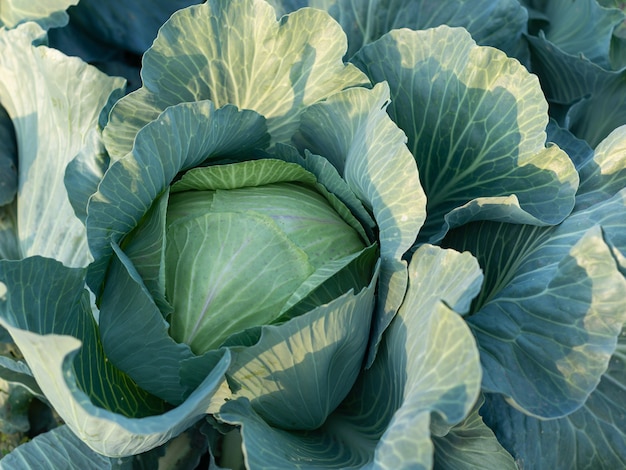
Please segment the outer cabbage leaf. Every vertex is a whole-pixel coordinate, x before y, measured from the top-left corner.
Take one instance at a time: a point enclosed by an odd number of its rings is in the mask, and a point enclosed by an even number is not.
[[[360,370],[367,348],[372,312],[374,308],[374,293],[378,276],[374,274],[369,285],[359,292],[349,292],[281,325],[262,327],[258,342],[250,347],[231,347],[233,354],[233,363],[228,373],[229,384],[234,391],[233,398],[244,397],[250,400],[251,406],[266,422],[283,429],[308,430],[318,428],[345,397],[354,383]]]
[[[626,418],[624,411],[624,397],[626,393],[626,330],[622,330],[616,350],[611,359],[608,369],[602,377],[598,386],[589,397],[582,408],[563,418],[552,420],[539,420],[521,413],[508,405],[499,396],[490,396],[484,408],[485,419],[496,433],[500,441],[512,453],[522,466],[527,463],[540,470],[547,469],[561,470],[574,469],[607,469],[622,468],[626,466]]]
[[[148,3],[140,2],[130,2],[122,0],[111,0],[104,2],[93,0],[80,0],[76,6],[69,10],[70,22],[88,35],[107,45],[124,49],[139,55],[143,54],[151,45],[157,34],[159,28],[175,11],[201,2],[197,0],[154,0]]]
[[[32,440],[18,447],[0,460],[0,470],[50,470],[62,468],[69,470],[82,470],[88,468],[92,470],[108,470],[116,468],[111,459],[95,452],[73,433],[68,426],[61,426],[49,432],[39,435]]]
[[[463,0],[436,1],[430,0],[373,0],[369,1],[349,0],[270,0],[276,9],[279,16],[306,6],[326,10],[340,23],[348,37],[348,51],[346,55],[349,59],[364,45],[379,39],[382,35],[394,29],[407,28],[415,30],[426,29],[444,24],[467,29],[479,44],[497,47],[513,56],[519,49],[526,26],[527,13],[516,0],[483,0],[470,2]]]
[[[529,35],[528,39],[533,57],[533,72],[538,75],[547,98],[553,105],[552,113],[561,125],[569,129],[579,138],[584,139],[592,146],[596,146],[616,127],[626,124],[626,115],[623,104],[626,94],[624,78],[626,71],[622,70],[614,71],[605,69],[585,58],[578,55],[569,54],[552,45],[541,32],[537,37]],[[556,112],[558,107],[564,107],[564,111]]]
[[[63,184],[63,176],[68,163],[83,145],[84,134],[96,124],[99,113],[113,90],[121,86],[121,80],[108,77],[76,58],[70,58],[53,49],[32,44],[43,40],[43,30],[35,23],[28,23],[11,30],[0,30],[0,47],[3,52],[0,58],[0,100],[11,118],[15,129],[19,154],[18,176],[19,180],[17,211],[17,228],[21,256],[39,255],[58,259],[70,266],[84,266],[91,260],[87,247],[84,227],[74,213]]]
[[[409,266],[410,281],[406,300],[384,335],[380,350],[371,368],[364,372],[347,398],[320,428],[304,433],[292,433],[272,427],[257,414],[246,399],[231,400],[223,406],[218,416],[228,423],[241,425],[245,460],[250,468],[366,468],[431,468],[433,461],[433,447],[430,434],[445,435],[451,426],[462,421],[469,412],[478,394],[481,373],[476,348],[467,327],[460,316],[448,306],[462,311],[468,308],[472,298],[479,289],[481,275],[475,260],[468,254],[462,254],[424,245],[415,254]]]
[[[546,418],[562,417],[580,408],[597,385],[616,346],[616,339],[626,318],[626,282],[624,278],[623,255],[626,251],[626,188],[626,160],[622,149],[626,140],[626,128],[620,128],[596,149],[594,158],[581,167],[581,184],[576,209],[562,224],[552,228],[507,225],[488,222],[472,224],[453,232],[444,242],[448,246],[469,250],[476,255],[485,271],[486,281],[468,321],[478,340],[484,370],[483,389],[505,395],[510,403],[528,414]]]
[[[548,123],[547,106],[537,79],[517,62],[496,49],[477,46],[466,31],[443,26],[425,31],[397,30],[364,47],[353,60],[375,82],[388,80],[392,100],[389,110],[391,117],[408,135],[408,146],[417,162],[421,181],[427,196],[427,218],[418,240],[435,242],[441,239],[450,228],[475,220],[492,220],[539,225],[555,224],[564,219],[572,209],[578,178],[575,168],[565,153],[555,146],[545,147],[546,127]]]
[[[590,96],[586,97],[572,106],[567,114],[565,123],[572,132],[578,137],[586,140],[591,146],[596,146],[616,128],[626,124],[626,69],[619,72],[603,72],[598,80],[598,86]]]
[[[70,6],[77,4],[79,0],[4,0],[0,6],[0,25],[9,28],[13,28],[22,23],[33,21],[37,23],[44,29],[59,27],[67,24],[69,18],[66,11]]]
[[[604,68],[610,68],[610,49],[613,31],[626,17],[618,8],[608,9],[600,6],[596,0],[540,0],[523,0],[521,3],[541,13],[548,23],[542,30],[547,40],[562,51],[574,56],[583,57]]]
[[[274,9],[262,0],[245,0],[234,2],[223,0],[212,0],[204,4],[187,8],[176,13],[163,25],[155,42],[143,57],[142,73],[143,87],[116,103],[103,134],[107,150],[113,159],[118,159],[130,151],[137,131],[160,114],[166,107],[179,103],[211,99],[218,108],[228,103],[254,110],[266,117],[273,142],[286,142],[297,129],[300,114],[307,106],[347,87],[367,83],[367,78],[353,66],[343,64],[341,57],[347,48],[345,35],[339,26],[323,11],[309,9],[301,10],[276,22]]]
[[[477,468],[484,470],[518,470],[517,466],[511,455],[501,445],[491,429],[484,423],[479,411],[485,399],[481,397],[477,402],[469,415],[463,421],[452,428],[449,433],[442,437],[433,436],[433,442],[435,446],[435,468],[455,470],[473,470]]]
[[[389,90],[386,84],[380,84],[369,90],[357,88],[338,93],[324,102],[312,106],[303,114],[301,126],[295,140],[299,148],[325,157],[332,163],[353,191],[372,213],[377,225],[382,261],[377,315],[372,334],[373,341],[367,361],[370,365],[382,334],[403,300],[407,282],[406,262],[401,259],[414,242],[426,216],[425,210],[426,200],[412,156],[406,147],[406,137],[389,118],[385,111],[389,101]]]
[[[264,118],[249,110],[240,111],[233,106],[225,106],[217,110],[210,100],[192,103],[183,103],[169,108],[138,133],[132,152],[110,166],[99,185],[98,190],[89,200],[86,223],[90,250],[96,260],[87,279],[95,293],[99,292],[107,262],[112,253],[111,242],[119,243],[122,237],[133,230],[158,196],[164,193],[179,172],[196,166],[206,161],[223,157],[249,155],[254,149],[266,147],[268,139]]]
[[[230,354],[226,350],[213,370],[182,405],[164,413],[164,403],[141,390],[128,377],[113,366],[104,355],[95,322],[92,316],[88,293],[84,288],[84,269],[68,268],[55,260],[38,257],[31,257],[23,260],[0,262],[0,281],[5,293],[0,300],[0,325],[7,329],[23,355],[46,398],[73,432],[88,446],[101,454],[116,457],[140,453],[162,444],[186,429],[205,415],[224,379],[224,374],[230,362]],[[29,296],[22,294],[26,285]]]
[[[624,40],[616,37],[617,29],[626,17],[619,9],[607,9],[599,6],[596,0],[579,0],[573,3],[563,0],[553,2],[537,1],[528,3],[540,10],[546,23],[538,27],[538,33],[528,37],[532,58],[532,69],[539,77],[548,100],[556,105],[552,111],[556,118],[557,109],[564,106],[566,114],[559,122],[571,130],[577,137],[585,139],[594,147],[598,144],[615,128],[626,123],[623,103],[626,92],[624,88],[624,59],[614,60],[621,52],[615,50]]]

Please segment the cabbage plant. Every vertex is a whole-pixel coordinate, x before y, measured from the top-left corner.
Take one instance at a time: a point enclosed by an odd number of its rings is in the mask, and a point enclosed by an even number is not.
[[[154,467],[175,468],[617,468],[626,463],[623,442],[624,337],[626,274],[624,127],[585,143],[566,128],[578,104],[558,123],[559,111],[539,66],[539,80],[526,69],[538,65],[534,25],[550,26],[548,38],[573,52],[579,47],[563,38],[562,2],[446,2],[447,9],[425,0],[387,2],[214,0],[175,12],[142,57],[141,86],[127,94],[122,82],[54,49],[79,38],[79,53],[92,46],[78,31],[87,17],[110,21],[111,7],[87,2],[64,13],[72,1],[50,6],[50,12],[12,6],[4,12],[24,16],[0,29],[0,93],[2,133],[0,195],[0,321],[24,359],[0,355],[0,376],[18,393],[5,409],[31,396],[53,408],[62,422],[0,459],[0,468],[106,468]],[[590,20],[604,36],[620,14],[601,9],[590,0]],[[138,54],[151,40],[147,22],[129,46]],[[583,41],[584,51],[602,63],[606,46]],[[143,7],[128,4],[128,25]],[[156,1],[153,13],[157,18],[167,7]],[[38,91],[23,97],[20,86]]]

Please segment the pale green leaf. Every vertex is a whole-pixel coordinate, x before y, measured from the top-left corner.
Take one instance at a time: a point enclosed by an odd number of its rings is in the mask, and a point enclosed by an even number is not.
[[[85,227],[75,215],[63,183],[66,166],[82,147],[87,132],[96,125],[99,112],[113,90],[122,86],[122,80],[109,77],[78,59],[65,56],[56,50],[32,44],[42,40],[45,32],[35,23],[26,23],[13,30],[0,30],[0,73],[2,80],[0,87],[0,100],[13,121],[19,150],[18,235],[22,256],[40,255],[55,258],[70,266],[85,266],[90,260],[85,235]]]
[[[388,81],[391,92],[390,116],[407,134],[409,148],[416,159],[427,200],[427,218],[419,240],[440,241],[452,223],[456,225],[475,220],[486,219],[543,225],[559,223],[572,210],[579,177],[566,154],[555,146],[546,147],[547,105],[537,78],[529,73],[519,62],[492,48],[477,46],[466,30],[443,26],[423,31],[396,30],[362,49],[353,60],[375,82]],[[444,217],[452,211],[457,211],[447,222]],[[494,210],[492,206],[503,203],[501,211]]]
[[[423,246],[415,253],[409,266],[410,277],[407,298],[384,335],[379,352],[371,368],[363,372],[352,391],[321,427],[305,432],[296,433],[273,427],[257,413],[248,400],[242,398],[225,403],[219,414],[220,419],[241,426],[246,464],[252,468],[369,468],[374,469],[431,468],[433,463],[433,446],[430,434],[444,435],[456,424],[462,421],[470,411],[479,391],[481,374],[476,346],[465,323],[458,313],[450,309],[446,304],[464,311],[479,288],[481,277],[476,261],[468,254],[461,254],[431,246]]]
[[[242,397],[249,399],[253,407],[267,422],[284,429],[307,430],[318,428],[346,396],[360,371],[368,343],[369,327],[374,307],[374,294],[377,276],[374,276],[369,285],[357,293],[351,291],[283,324],[263,327],[259,341],[251,347],[243,348],[233,347],[233,363],[228,373],[229,383],[233,389],[235,398]]]
[[[389,101],[389,90],[386,84],[380,84],[371,89],[354,88],[335,95],[324,102],[310,107],[303,115],[299,132],[295,139],[299,148],[324,157],[331,162],[366,208],[372,213],[377,225],[381,256],[381,275],[379,287],[379,299],[373,335],[374,348],[369,351],[368,364],[372,362],[380,338],[402,302],[407,284],[406,262],[401,259],[414,242],[426,216],[425,210],[426,202],[415,163],[406,146],[406,137],[390,119],[385,111]]]
[[[448,434],[440,437],[432,437],[435,445],[434,468],[441,470],[473,470],[479,468],[483,470],[517,470],[518,468],[513,458],[498,441],[492,430],[484,423],[479,411],[485,399],[481,397],[478,401],[469,415],[460,423],[452,428]]]
[[[276,319],[281,307],[302,282],[313,272],[306,253],[292,242],[269,217],[231,212],[216,212],[189,219],[170,225],[167,233],[168,241],[166,251],[166,291],[173,308],[170,323],[170,333],[177,342],[188,344],[196,354],[201,354],[210,349],[216,349],[231,334],[249,327],[266,324]]]
[[[165,23],[153,45],[143,57],[142,79],[144,87],[116,103],[104,134],[106,147],[114,160],[130,152],[134,137],[139,129],[157,117],[166,107],[179,103],[210,99],[219,107],[228,104],[256,111],[265,117],[273,142],[287,142],[297,128],[300,115],[306,107],[344,88],[367,83],[367,79],[353,65],[345,65],[341,60],[347,46],[345,35],[338,24],[325,12],[310,9],[300,10],[277,22],[274,10],[263,0],[244,0],[235,2],[211,0],[204,4],[187,8],[176,13]]]
[[[96,259],[88,280],[94,291],[99,292],[108,259],[112,252],[111,242],[119,243],[123,237],[133,230],[159,195],[164,193],[179,172],[195,167],[206,161],[229,157],[248,157],[251,151],[267,144],[266,126],[263,118],[253,111],[245,110],[241,111],[233,106],[226,106],[218,109],[209,101],[173,105],[138,133],[132,153],[110,165],[98,187],[98,191],[89,200],[86,223],[90,249]]]
[[[69,7],[77,4],[79,0],[3,0],[0,6],[0,25],[9,28],[13,28],[22,23],[30,21],[38,23],[42,28],[46,29],[63,26],[68,22],[69,18],[66,11]]]

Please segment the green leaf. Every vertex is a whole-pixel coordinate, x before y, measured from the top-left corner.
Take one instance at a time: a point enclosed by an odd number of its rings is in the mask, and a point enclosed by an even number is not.
[[[543,30],[545,37],[552,45],[573,56],[583,57],[596,64],[606,69],[610,68],[610,48],[613,31],[626,17],[618,8],[608,9],[600,6],[596,0],[524,0],[523,3],[543,14],[547,20],[548,24]]]
[[[76,215],[84,224],[87,216],[87,209],[89,198],[97,191],[99,183],[109,165],[109,159],[103,144],[100,130],[95,127],[86,133],[84,144],[77,155],[67,165],[64,177],[64,183],[68,194],[69,200]]]
[[[209,167],[194,168],[185,173],[180,180],[172,185],[172,193],[194,190],[227,190],[245,187],[253,187],[282,182],[295,181],[310,185],[314,185],[316,181],[314,176],[299,165],[287,163],[279,160],[268,159],[243,161],[235,165],[217,165]]]
[[[353,60],[375,82],[388,81],[392,99],[389,111],[392,118],[408,135],[408,146],[416,160],[422,184],[428,200],[426,222],[420,233],[420,240],[433,242],[441,239],[449,228],[474,220],[486,219],[537,225],[555,224],[563,220],[572,209],[578,178],[575,168],[565,153],[555,146],[545,147],[545,130],[548,123],[547,106],[537,79],[517,62],[496,49],[477,46],[466,30],[443,26],[425,31],[400,30],[389,33],[374,43],[364,47]]]
[[[579,408],[595,387],[615,346],[615,340],[626,314],[626,299],[620,294],[626,287],[626,281],[620,273],[603,233],[623,233],[626,216],[626,190],[588,210],[578,211],[556,228],[542,228],[491,223],[472,224],[456,231],[445,242],[446,246],[469,250],[476,255],[485,271],[486,282],[468,320],[479,344],[484,371],[483,388],[488,391],[502,393],[527,413],[548,418],[562,416]]]
[[[89,38],[97,38],[97,42],[106,44],[107,53],[111,54],[112,45],[141,56],[151,45],[156,36],[161,25],[176,11],[199,2],[195,0],[154,0],[148,3],[138,2],[128,2],[124,0],[110,0],[106,2],[102,2],[95,0],[81,0],[71,11],[71,24],[78,29],[88,33]]]
[[[569,129],[579,138],[584,139],[593,147],[597,145],[617,127],[626,124],[626,116],[623,105],[626,94],[624,87],[624,78],[626,71],[622,70],[615,71],[603,69],[586,58],[569,54],[556,47],[541,34],[537,37],[531,35],[528,39],[534,59],[533,70],[539,77],[547,99],[555,105],[565,105],[565,114],[560,123]]]
[[[115,468],[111,459],[95,452],[91,449],[66,426],[61,426],[36,437],[30,441],[18,447],[0,460],[0,470],[53,470],[61,468],[69,470],[82,470],[88,468],[92,470],[109,470]]]
[[[120,457],[144,452],[166,442],[202,418],[209,408],[213,395],[218,388],[228,364],[229,355],[225,355],[219,365],[187,399],[183,404],[163,414],[139,418],[132,418],[106,410],[94,405],[88,396],[78,388],[71,370],[71,357],[80,345],[79,341],[73,337],[54,335],[38,335],[11,327],[5,321],[0,321],[11,333],[15,341],[24,352],[28,363],[32,365],[33,373],[38,379],[46,396],[59,414],[77,435],[95,451],[113,457]]]
[[[591,146],[595,147],[616,128],[626,124],[626,113],[625,109],[626,101],[626,70],[618,72],[603,73],[599,78],[597,88],[593,90],[586,90],[589,96],[572,106],[566,117],[567,124],[571,131],[578,137],[587,141]]]
[[[333,300],[352,289],[359,291],[370,283],[378,258],[378,245],[371,245],[360,252],[327,263],[317,270],[296,290],[283,307],[277,322],[282,322],[294,317],[312,310],[318,306],[325,304]]]
[[[89,200],[86,223],[90,249],[96,261],[89,274],[88,281],[94,292],[99,293],[107,263],[112,251],[111,242],[119,243],[122,238],[134,229],[153,203],[170,185],[178,173],[212,159],[230,156],[247,156],[255,149],[266,145],[267,137],[264,119],[255,112],[247,110],[240,111],[232,105],[218,109],[209,101],[173,105],[138,133],[132,153],[110,165],[98,187],[98,191]]]
[[[307,432],[295,433],[273,427],[258,414],[247,399],[241,398],[227,402],[218,414],[221,420],[241,426],[246,463],[250,467],[293,468],[298,465],[308,468],[432,468],[433,446],[430,435],[445,435],[452,426],[462,421],[470,411],[479,391],[481,374],[476,347],[470,332],[462,318],[445,304],[464,311],[479,288],[481,275],[476,262],[469,254],[461,254],[431,246],[423,246],[415,253],[409,266],[410,282],[406,300],[384,335],[379,352],[371,368],[363,372],[349,395],[321,427]]]
[[[539,420],[523,414],[508,405],[499,396],[489,396],[484,410],[485,418],[502,443],[522,465],[531,464],[538,469],[566,470],[575,468],[604,469],[623,468],[626,464],[626,448],[623,444],[626,439],[626,416],[624,412],[624,397],[626,393],[626,330],[622,330],[616,350],[612,357],[607,370],[601,379],[599,384],[582,407],[573,413],[563,418],[554,420]]]
[[[372,42],[393,29],[407,28],[415,30],[426,29],[444,24],[466,28],[479,44],[494,46],[510,54],[518,48],[522,33],[526,26],[527,14],[518,2],[511,0],[482,0],[470,2],[455,0],[443,2],[435,2],[431,0],[374,0],[366,2],[355,0],[272,0],[268,2],[276,7],[279,16],[305,6],[326,10],[340,23],[348,37],[348,50],[346,57],[350,58],[364,45]]]
[[[104,136],[106,147],[113,159],[120,158],[130,151],[137,131],[157,117],[161,111],[174,104],[210,99],[219,107],[229,103],[241,108],[252,109],[265,117],[273,142],[286,142],[297,129],[300,114],[308,106],[344,88],[367,83],[367,79],[354,66],[342,64],[341,58],[347,48],[345,35],[339,26],[325,12],[310,9],[300,10],[277,23],[274,10],[262,0],[246,0],[238,1],[210,0],[204,4],[187,8],[176,13],[163,25],[155,42],[143,57],[142,88],[119,101],[113,109]]]
[[[372,231],[376,225],[369,211],[365,208],[364,203],[360,201],[348,184],[339,173],[337,169],[329,160],[322,156],[316,155],[305,149],[303,157],[293,146],[282,144],[277,144],[272,150],[270,155],[285,161],[295,163],[315,175],[320,185],[324,187],[327,193],[331,194],[342,202],[349,209],[349,213],[360,222],[360,226],[365,232],[364,238],[371,240],[376,239]]]
[[[596,147],[593,158],[586,161],[579,169],[581,182],[576,197],[576,210],[587,208],[610,198],[626,186],[626,125],[614,130]]]
[[[452,428],[449,433],[441,437],[433,436],[433,442],[435,446],[435,468],[439,469],[460,470],[473,470],[477,468],[485,470],[517,470],[518,468],[512,457],[498,441],[492,430],[484,423],[479,411],[485,399],[481,397],[475,405],[470,415],[457,425]]]
[[[86,444],[97,452],[114,458],[144,452],[164,443],[190,426],[204,416],[223,380],[224,374],[230,362],[230,354],[226,351],[217,365],[196,390],[178,407],[163,413],[163,403],[137,387],[128,377],[113,366],[103,354],[87,293],[84,289],[84,269],[66,268],[56,260],[37,257],[32,257],[16,262],[0,262],[0,280],[6,288],[0,307],[0,325],[7,329],[19,348],[46,398],[73,432]]]
[[[8,357],[0,356],[0,379],[9,383],[17,385],[27,390],[32,395],[44,400],[46,400],[42,393],[29,368],[23,361],[16,361]]]
[[[169,326],[138,273],[126,255],[115,244],[113,257],[102,296],[100,308],[100,332],[105,352],[111,363],[131,377],[140,387],[170,403],[177,404],[181,403],[187,391],[180,383],[179,368],[182,360],[194,357],[188,345],[176,343],[168,334]]]
[[[267,324],[275,320],[282,306],[296,289],[314,271],[305,252],[291,241],[269,217],[235,212],[214,212],[172,224],[168,229],[168,240],[166,254],[166,290],[174,310],[171,316],[170,335],[180,343],[188,344],[197,355],[212,349],[216,349],[231,334],[252,326]]]
[[[69,18],[65,10],[71,6],[77,4],[79,0],[48,0],[44,1],[22,0],[3,0],[2,8],[0,10],[0,25],[9,28],[13,28],[22,23],[30,21],[38,23],[42,28],[47,29],[63,26],[68,23]]]
[[[44,31],[35,23],[28,23],[11,30],[0,30],[0,73],[3,85],[0,90],[0,100],[13,121],[19,150],[18,235],[22,256],[38,255],[55,258],[70,266],[86,266],[90,260],[85,234],[85,227],[75,215],[69,201],[63,181],[66,166],[84,144],[84,137],[96,124],[99,113],[112,91],[122,85],[121,79],[111,78],[78,59],[65,56],[56,50],[32,44],[44,40]]]
[[[385,84],[379,84],[372,90],[357,88],[338,93],[324,102],[312,106],[303,114],[301,127],[295,141],[302,151],[307,150],[324,157],[331,162],[366,208],[371,211],[377,224],[381,256],[381,272],[377,313],[372,333],[374,347],[369,350],[368,365],[372,362],[381,336],[400,306],[405,293],[407,281],[406,264],[402,257],[412,245],[425,218],[425,197],[414,162],[406,146],[406,137],[390,119],[385,110],[389,102],[389,90]]]
[[[259,341],[251,347],[232,347],[233,363],[228,373],[229,384],[234,392],[234,398],[245,397],[251,402],[252,406],[267,422],[284,429],[307,430],[318,428],[346,396],[360,372],[364,356],[367,349],[377,276],[374,276],[367,287],[358,292],[351,291],[283,324],[262,327]]]
[[[130,266],[137,271],[138,277],[150,294],[153,302],[157,305],[161,313],[165,316],[172,312],[172,306],[166,297],[165,288],[165,256],[166,234],[166,221],[169,198],[169,190],[157,198],[143,218],[141,223],[124,239],[121,247],[124,253],[128,258]]]
[[[621,294],[626,288],[623,262],[626,251],[626,188],[626,159],[623,149],[626,138],[626,129],[618,129],[597,148],[592,159],[587,159],[580,165],[581,183],[575,211],[557,227],[547,228],[490,223],[476,223],[454,231],[443,243],[447,246],[468,250],[476,255],[484,270],[486,281],[468,320],[478,340],[485,372],[483,386],[486,391],[504,394],[510,403],[530,414],[546,418],[561,417],[578,409],[592,392],[606,368],[622,324],[626,319],[626,298]]]
[[[74,361],[64,365],[72,372],[78,388],[89,391],[91,399],[100,406],[129,416],[151,414],[162,409],[162,404],[139,389],[125,376],[111,366],[103,355],[96,324],[91,311],[88,294],[84,287],[84,269],[66,267],[56,260],[38,257],[31,257],[18,261],[0,261],[0,281],[5,285],[6,291],[1,310],[3,322],[19,348],[44,394],[53,402],[36,371],[41,365],[34,365],[32,357],[45,354],[45,350],[26,351],[14,336],[23,334],[29,338],[25,342],[36,342],[35,335],[65,335],[69,344],[74,344],[79,339],[84,344]],[[94,370],[101,371],[108,380],[104,383],[94,379]],[[48,341],[52,341],[51,337],[43,336]],[[25,288],[29,294],[24,294]]]
[[[481,359],[485,371],[483,386],[487,391],[502,393],[527,413],[545,417],[560,417],[579,408],[594,388],[607,365],[626,311],[626,300],[620,293],[626,286],[607,241],[611,240],[623,250],[626,245],[623,235],[626,210],[626,192],[622,191],[610,199],[589,209],[577,211],[554,229],[490,223],[471,224],[455,233],[446,241],[446,245],[469,250],[477,256],[485,272],[486,282],[468,320],[481,349]]]

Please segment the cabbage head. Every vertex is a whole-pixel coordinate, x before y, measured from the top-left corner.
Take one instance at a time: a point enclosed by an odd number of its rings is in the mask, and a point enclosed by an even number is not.
[[[2,262],[2,322],[23,351],[40,388],[35,391],[50,402],[80,442],[101,455],[116,458],[145,452],[164,444],[210,414],[218,418],[220,431],[237,427],[218,417],[224,403],[243,400],[272,428],[300,432],[318,429],[348,395],[365,363],[372,334],[379,338],[401,305],[409,281],[408,262],[402,258],[415,241],[425,217],[425,198],[414,159],[406,146],[406,136],[388,117],[389,89],[384,83],[372,87],[364,72],[341,60],[347,46],[344,32],[325,11],[304,9],[277,21],[274,9],[262,0],[236,2],[215,1],[178,11],[164,26],[143,59],[142,87],[120,99],[119,81],[103,82],[111,97],[98,102],[102,112],[83,134],[82,148],[61,175],[74,216],[85,230],[74,254],[33,249],[25,259]],[[314,153],[292,145],[305,130],[307,118],[327,115],[329,133],[319,137],[329,145],[327,151]],[[27,275],[35,305],[18,293]],[[42,34],[28,24],[14,33]]]

